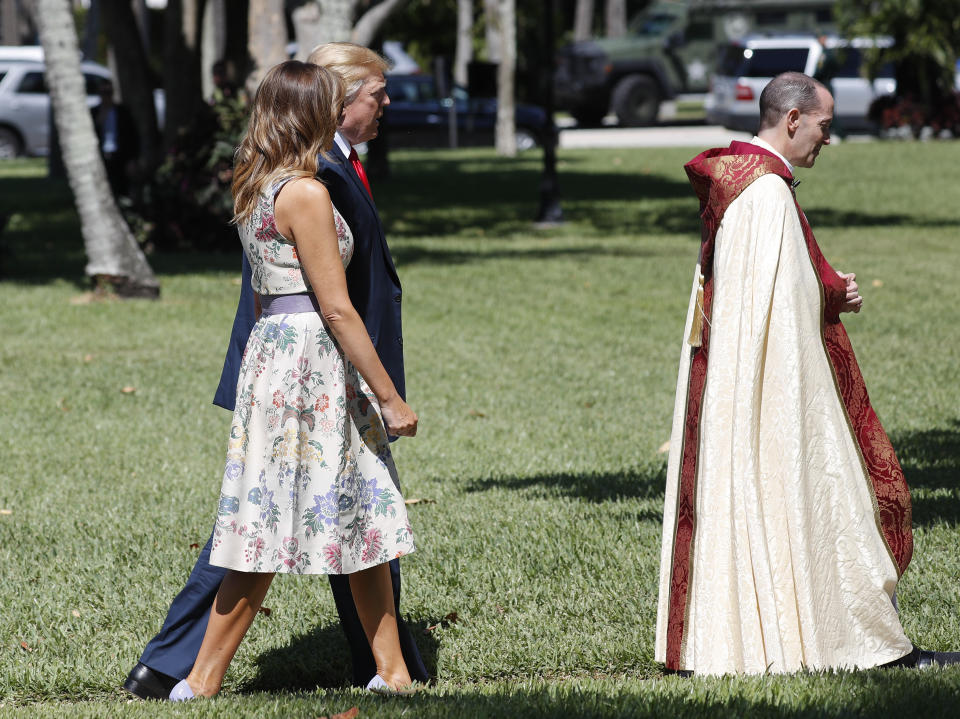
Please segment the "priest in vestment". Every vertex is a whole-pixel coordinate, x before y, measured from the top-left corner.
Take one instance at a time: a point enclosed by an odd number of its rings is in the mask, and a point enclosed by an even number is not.
[[[821,148],[829,144],[834,101],[825,86],[798,72],[775,77],[761,95],[761,127],[757,138],[700,154],[684,168],[701,202],[702,242],[685,327],[668,464],[655,653],[668,670],[710,675],[945,663],[956,655],[915,650],[899,623],[895,589],[912,555],[911,502],[905,479],[890,442],[872,408],[840,314],[859,311],[862,302],[854,276],[836,272],[824,258],[794,194],[793,167],[812,167]]]

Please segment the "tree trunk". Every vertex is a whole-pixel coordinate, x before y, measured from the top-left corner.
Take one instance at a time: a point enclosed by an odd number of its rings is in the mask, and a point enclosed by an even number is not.
[[[158,152],[159,133],[147,55],[130,0],[99,0],[103,13],[104,30],[115,54],[116,72],[121,98],[133,117],[139,141],[139,170],[146,177],[150,177],[158,161]]]
[[[454,83],[466,88],[468,82],[468,66],[473,58],[473,47],[472,36],[474,17],[473,0],[457,0],[457,30],[454,69]]]
[[[611,37],[623,37],[626,33],[627,15],[626,4],[626,0],[606,0],[605,25],[606,36]]]
[[[484,0],[485,33],[487,61],[494,63],[498,63],[501,58],[501,35],[499,29],[499,0]]]
[[[252,63],[252,67],[246,81],[246,88],[251,99],[268,69],[287,59],[286,49],[287,39],[286,25],[284,15],[284,0],[249,0],[248,50]]]
[[[163,82],[166,102],[164,129],[164,145],[169,149],[175,142],[180,131],[190,126],[203,101],[200,75],[199,36],[205,0],[168,0],[165,17]]]
[[[100,11],[101,9],[99,0],[91,0],[87,12],[85,20],[84,35],[82,43],[82,52],[84,59],[91,60],[96,57],[97,44],[100,28]],[[4,0],[0,0],[0,4],[5,4],[14,5],[13,1],[5,3]]]
[[[201,75],[202,97],[207,101],[213,94],[215,89],[212,72],[213,65],[224,58],[226,46],[226,13],[225,0],[208,0],[203,16],[200,39]]]
[[[91,114],[87,107],[84,82],[79,63],[79,49],[72,11],[68,0],[37,0],[34,7],[45,56],[47,80],[69,182],[76,202],[88,263],[85,270],[90,277],[105,277],[116,286],[118,293],[129,296],[159,296],[159,286],[150,267],[115,204],[100,154]]]
[[[370,7],[359,19],[352,30],[351,41],[367,47],[371,47],[378,33],[388,18],[409,0],[385,0]]]
[[[515,99],[514,95],[516,56],[516,9],[515,0],[498,0],[498,25],[500,41],[500,60],[497,73],[498,89],[498,101],[495,137],[496,150],[499,155],[513,157],[517,154],[515,127]]]
[[[589,40],[592,36],[594,9],[594,0],[577,0],[575,11],[573,34],[573,41],[579,41]]]
[[[319,45],[328,42],[350,40],[353,29],[353,20],[356,0],[309,0],[292,11],[292,18],[298,48],[296,58],[303,60]],[[252,0],[251,7],[257,2],[264,0]],[[251,21],[251,34],[254,29]]]

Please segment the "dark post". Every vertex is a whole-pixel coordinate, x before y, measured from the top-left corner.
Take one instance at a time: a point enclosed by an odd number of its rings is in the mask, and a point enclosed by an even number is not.
[[[560,203],[560,193],[556,165],[556,150],[558,142],[558,133],[554,120],[555,39],[554,32],[555,0],[548,0],[544,4],[546,16],[544,22],[545,47],[543,69],[545,77],[540,79],[544,86],[544,106],[547,116],[547,121],[543,135],[543,160],[544,164],[540,187],[540,205],[536,219],[537,225],[555,225],[563,222],[563,215]]]

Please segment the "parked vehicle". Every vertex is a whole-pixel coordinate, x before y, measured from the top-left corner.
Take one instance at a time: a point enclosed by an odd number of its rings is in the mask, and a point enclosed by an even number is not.
[[[815,76],[826,52],[836,54],[835,67],[831,83],[835,104],[835,124],[847,132],[875,129],[867,116],[870,105],[877,97],[896,93],[896,85],[892,66],[882,66],[878,77],[872,81],[864,75],[862,49],[873,45],[890,46],[893,40],[860,38],[849,41],[833,37],[825,38],[825,48],[817,38],[801,36],[749,37],[729,45],[724,50],[717,73],[712,80],[712,88],[705,103],[707,121],[735,130],[756,131],[759,123],[759,95],[768,82],[781,72],[796,71]]]
[[[498,101],[494,98],[471,98],[463,88],[454,87],[452,99],[439,97],[434,76],[389,74],[385,77],[390,104],[384,110],[384,124],[391,147],[448,147],[451,110],[452,105],[456,111],[458,145],[493,145]],[[547,117],[544,110],[532,105],[518,104],[515,112],[517,148],[522,151],[542,145],[544,132],[547,127]]]
[[[24,47],[0,47],[0,158],[16,157],[21,155],[42,156],[49,154],[50,132],[50,100],[45,77],[45,67],[42,48],[37,46]],[[88,106],[92,107],[100,103],[99,92],[102,85],[112,79],[108,68],[92,62],[82,62],[81,67],[84,78]]]
[[[596,124],[612,111],[622,126],[649,125],[656,121],[661,102],[683,93],[705,93],[715,69],[720,48],[751,33],[790,32],[822,33],[833,31],[832,0],[688,0],[655,2],[632,20],[624,37],[595,39],[570,45],[559,51],[555,81],[555,96],[558,109],[568,110],[581,124]]]

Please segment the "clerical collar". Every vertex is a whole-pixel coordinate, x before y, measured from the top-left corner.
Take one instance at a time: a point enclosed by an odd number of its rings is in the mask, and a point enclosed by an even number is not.
[[[795,173],[792,165],[783,155],[767,142],[755,135],[750,142],[771,152],[783,161],[792,176]]]
[[[349,157],[352,147],[348,141],[343,137],[339,131],[336,131],[334,138],[335,144],[341,149],[345,157]]]

